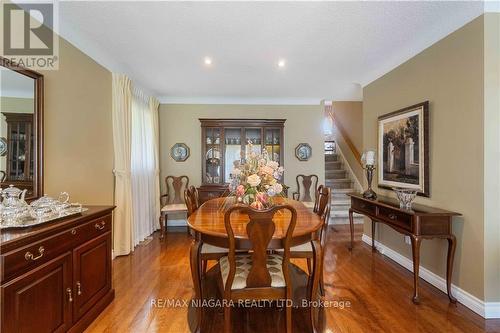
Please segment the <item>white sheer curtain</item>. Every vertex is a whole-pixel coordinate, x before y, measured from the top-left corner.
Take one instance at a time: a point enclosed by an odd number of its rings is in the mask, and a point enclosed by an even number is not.
[[[133,245],[136,245],[154,232],[158,227],[159,207],[158,136],[158,106],[151,108],[150,98],[146,97],[139,89],[133,89],[132,94],[132,118],[131,163],[132,202],[133,214]],[[155,105],[153,98],[153,106]]]
[[[153,126],[155,147],[154,152],[155,150],[155,192],[156,200],[154,201],[156,204],[155,213],[156,211],[155,220],[157,222],[156,229],[160,228],[159,222],[161,205],[160,202],[160,168],[159,145],[159,108],[160,102],[154,97],[149,97],[149,107],[152,114],[152,118]]]
[[[133,238],[132,227],[133,223],[131,177],[131,141],[132,119],[132,103],[131,82],[129,78],[124,75],[116,74],[112,74],[112,113],[114,156],[115,194],[115,204],[113,230],[113,248],[115,256],[126,255],[133,251]]]

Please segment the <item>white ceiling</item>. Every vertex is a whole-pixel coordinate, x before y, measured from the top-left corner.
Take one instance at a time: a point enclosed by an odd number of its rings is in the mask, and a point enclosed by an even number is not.
[[[165,102],[196,103],[287,103],[295,104],[316,103],[323,99],[346,100],[362,100],[362,87],[483,13],[483,3],[479,1],[441,2],[194,2],[86,2],[60,2],[60,34],[112,71],[126,73],[142,88]],[[213,57],[213,64],[209,69],[202,63],[205,56]],[[286,58],[286,67],[278,70],[277,61],[281,58]]]

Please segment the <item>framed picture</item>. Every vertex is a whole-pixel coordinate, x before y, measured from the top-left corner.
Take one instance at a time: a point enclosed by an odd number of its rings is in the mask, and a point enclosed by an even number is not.
[[[0,137],[0,156],[5,156],[7,152],[7,148],[8,146],[7,141],[5,137]]]
[[[378,166],[378,186],[384,188],[400,187],[405,188],[417,189],[419,195],[426,196],[430,196],[429,181],[429,102],[427,101],[387,114],[383,115],[378,118],[378,145],[379,157]]]
[[[188,146],[186,144],[182,143],[176,143],[171,149],[170,154],[173,159],[178,162],[182,162],[187,160],[189,158],[190,154],[190,150]]]
[[[310,145],[306,143],[300,143],[296,148],[295,150],[295,154],[296,158],[300,161],[308,161],[312,155],[312,149]]]

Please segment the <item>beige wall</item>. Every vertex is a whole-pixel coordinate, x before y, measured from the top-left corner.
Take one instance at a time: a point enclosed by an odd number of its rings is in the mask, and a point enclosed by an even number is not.
[[[52,71],[43,71],[45,83],[44,132],[44,192],[53,196],[61,191],[66,191],[70,193],[72,201],[77,201],[86,204],[113,204],[113,152],[111,110],[111,73],[65,40],[60,37],[59,52],[59,69]]]
[[[427,100],[430,100],[430,170],[431,198],[418,197],[416,201],[420,203],[460,212],[464,217],[454,219],[453,230],[458,242],[454,268],[453,283],[480,299],[484,299],[484,188],[484,164],[483,139],[484,135],[483,108],[483,18],[479,17],[430,47],[364,88],[363,117],[363,147],[377,147],[377,116]],[[421,255],[421,265],[442,277],[445,277],[445,261],[447,244],[445,240],[427,240],[422,243]],[[411,259],[411,247],[405,244],[402,235],[380,224],[376,238],[386,245]],[[394,196],[392,192],[379,189],[375,188],[380,195]],[[369,225],[365,223],[365,233],[371,235]]]
[[[334,101],[332,104],[335,119],[343,128],[348,134],[349,138],[359,152],[362,152],[363,146],[363,132],[362,128],[363,118],[363,102],[343,101]]]
[[[363,148],[363,102],[343,101],[335,101],[332,103],[335,120],[334,126],[335,126],[334,136],[337,143],[355,176],[359,182],[362,182],[364,177],[364,173],[361,165],[346,140],[350,140],[360,154],[362,154]],[[349,138],[344,137],[339,130],[340,126]]]
[[[484,193],[485,225],[484,229],[485,245],[485,301],[500,301],[500,175],[500,13],[490,13],[485,15],[484,24],[484,42],[485,46],[484,59],[484,74],[485,78],[484,89],[484,155],[485,159],[484,166]]]
[[[160,109],[160,144],[161,180],[168,175],[187,175],[193,185],[199,186],[201,182],[201,128],[198,118],[222,118],[287,119],[285,123],[285,151],[284,155],[285,183],[295,189],[295,176],[300,173],[307,174],[319,174],[320,182],[324,182],[323,134],[322,130],[323,118],[323,110],[321,106],[294,106],[282,105],[278,106],[254,105],[177,105],[161,104]],[[186,162],[176,162],[169,156],[170,149],[176,142],[184,142],[191,148],[191,155]],[[299,162],[294,155],[295,146],[305,141],[310,144],[313,150],[312,158],[306,162]],[[166,192],[162,180],[162,193]]]

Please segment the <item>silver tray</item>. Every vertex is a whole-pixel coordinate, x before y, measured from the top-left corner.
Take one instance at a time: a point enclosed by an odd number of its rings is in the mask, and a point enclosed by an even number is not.
[[[28,215],[20,218],[13,222],[8,223],[4,221],[0,222],[0,229],[15,228],[24,228],[36,226],[45,223],[53,221],[70,216],[80,214],[88,210],[88,208],[78,207],[71,207],[60,213],[53,213],[42,218],[35,219]]]

